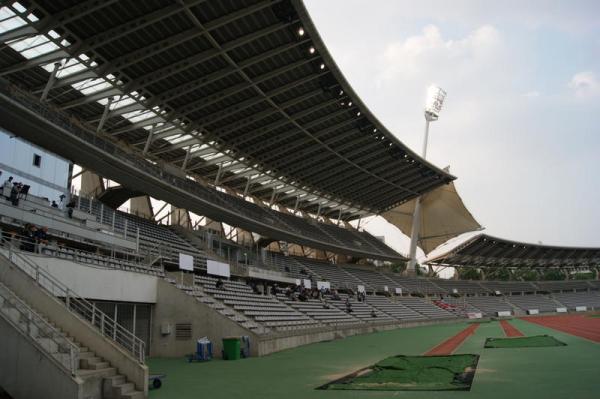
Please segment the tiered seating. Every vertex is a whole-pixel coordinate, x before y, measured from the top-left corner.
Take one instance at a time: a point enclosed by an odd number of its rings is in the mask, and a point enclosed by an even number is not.
[[[378,292],[384,292],[384,286],[388,286],[388,288],[392,293],[394,286],[394,282],[386,277],[375,270],[371,270],[363,269],[356,267],[352,267],[347,265],[343,265],[345,271],[349,273],[365,283],[365,285],[370,291],[374,290]]]
[[[331,301],[322,301],[315,299],[309,299],[306,301],[293,301],[285,296],[284,294],[278,294],[278,299],[286,304],[290,307],[302,313],[319,322],[332,326],[340,325],[357,324],[361,323],[360,320],[352,315],[342,311],[338,308],[332,305]]]
[[[555,302],[550,298],[546,296],[542,295],[515,295],[513,296],[506,297],[507,301],[525,311],[532,309],[536,309],[540,312],[554,312],[560,305]]]
[[[119,211],[115,211],[108,207],[103,205],[98,201],[91,201],[83,197],[77,200],[82,211],[95,215],[98,221],[112,227],[114,220],[114,227],[116,232],[125,232],[126,229],[128,237],[136,237],[138,229],[140,234],[140,253],[150,255],[153,257],[161,256],[163,260],[173,264],[178,264],[179,253],[182,253],[194,256],[194,267],[206,271],[206,254],[193,246],[175,233],[165,226],[159,225],[149,220]]]
[[[42,254],[63,259],[104,267],[124,270],[145,273],[162,277],[164,273],[163,269],[155,267],[150,267],[139,262],[135,262],[124,259],[120,259],[89,252],[82,251],[66,247],[61,247],[47,246],[41,249]]]
[[[486,291],[479,283],[475,281],[459,280],[452,280],[436,279],[431,281],[436,285],[446,290],[447,292],[452,293],[455,288],[458,294],[462,295],[479,294],[485,293]]]
[[[536,290],[535,286],[530,282],[506,281],[482,281],[481,285],[486,288],[491,292],[499,291],[500,293],[505,294],[524,292],[535,292]]]
[[[310,275],[305,273],[308,272],[304,266],[292,257],[285,256],[285,255],[273,252],[267,252],[264,258],[264,262],[273,266],[280,271],[289,275],[294,278],[299,279],[310,279]],[[306,271],[303,274],[303,268]]]
[[[203,291],[211,295],[225,304],[240,312],[267,327],[279,329],[301,328],[314,327],[318,326],[318,322],[303,314],[287,306],[276,298],[270,295],[262,295],[254,293],[252,289],[242,282],[230,281],[224,281],[224,286],[221,290],[214,287],[217,279],[210,277],[196,275],[195,282],[203,286]]]
[[[365,285],[365,283],[347,272],[342,268],[336,265],[327,262],[304,258],[294,257],[294,259],[304,266],[316,279],[320,280],[321,278],[331,283],[332,287],[340,289],[345,288],[350,288],[356,292],[358,285]]]
[[[587,283],[591,286],[593,290],[600,290],[600,280],[587,280]]]
[[[536,282],[536,284],[540,290],[551,292],[567,291],[582,290],[588,290],[592,287],[584,280],[571,280],[569,281],[540,281]]]
[[[508,311],[513,312],[512,308],[502,297],[488,296],[483,296],[479,297],[470,297],[466,298],[466,301],[486,315],[491,316],[496,315],[497,312],[502,311]]]
[[[416,297],[398,297],[398,302],[411,309],[421,314],[430,319],[446,319],[455,317],[455,315],[439,307],[424,299]]]
[[[443,301],[454,306],[454,313],[458,315],[462,315],[466,316],[467,313],[471,312],[476,313],[481,311],[475,307],[471,304],[467,302],[465,297],[461,297],[457,298],[450,296],[443,297]]]
[[[366,296],[366,302],[360,302],[353,298],[350,298],[350,303],[352,307],[352,315],[361,320],[367,322],[392,322],[396,319],[385,313],[373,306],[369,304],[371,298],[376,296]],[[338,308],[345,311],[346,307],[345,302],[349,295],[340,294],[340,300],[330,300],[331,303]]]
[[[578,293],[572,292],[570,293],[556,293],[551,296],[558,301],[563,304],[570,310],[574,310],[578,306],[585,306],[589,309],[600,310],[600,295],[596,292],[580,292]]]
[[[428,279],[422,278],[409,278],[401,277],[398,275],[388,274],[387,276],[396,282],[398,288],[403,288],[403,294],[412,293],[419,293],[427,295],[435,295],[444,294],[447,292],[445,289],[434,284]]]
[[[395,297],[390,298],[382,296],[368,296],[367,301],[370,305],[388,314],[401,321],[410,321],[425,320],[426,317],[403,304]]]

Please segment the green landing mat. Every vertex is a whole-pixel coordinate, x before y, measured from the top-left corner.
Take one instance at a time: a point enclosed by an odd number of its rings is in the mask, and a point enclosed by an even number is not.
[[[566,346],[566,344],[549,335],[540,335],[536,336],[521,337],[507,338],[487,338],[484,347],[487,348],[518,348],[539,347],[543,347]]]
[[[395,356],[387,358],[371,366],[324,385],[317,389],[338,390],[402,391],[433,391],[456,390],[469,390],[474,376],[479,356],[472,354],[462,354],[460,355],[436,356]]]

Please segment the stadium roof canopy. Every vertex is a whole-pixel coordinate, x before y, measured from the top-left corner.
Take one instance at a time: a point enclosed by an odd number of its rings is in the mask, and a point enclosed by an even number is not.
[[[490,236],[486,234],[479,234],[444,254],[435,257],[427,261],[428,264],[458,267],[464,266],[469,267],[577,267],[596,266],[600,265],[600,248],[563,247],[542,245],[517,242]]]
[[[327,216],[351,219],[362,215],[383,212],[453,180],[453,176],[424,161],[399,141],[372,115],[347,82],[328,52],[301,1],[105,0],[24,0],[5,2],[0,15],[0,41],[9,44],[0,49],[0,75],[42,96],[47,92],[47,100],[60,108],[96,125],[98,129],[144,151],[150,159],[160,158],[176,165],[191,176],[198,176],[215,185],[224,186],[268,202]]]

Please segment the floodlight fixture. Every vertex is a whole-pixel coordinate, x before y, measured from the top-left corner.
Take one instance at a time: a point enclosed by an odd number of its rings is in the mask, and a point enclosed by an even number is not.
[[[429,132],[429,126],[430,122],[438,120],[443,104],[445,98],[447,93],[442,89],[432,84],[427,91],[427,96],[424,113],[426,122],[422,153],[422,158],[426,160]],[[421,202],[421,198],[420,196],[415,199],[415,207],[413,213],[411,231],[411,238],[409,250],[409,262],[407,270],[410,273],[415,273],[417,265],[416,253],[417,245],[420,235],[420,224],[421,218],[420,214]]]
[[[428,88],[427,94],[427,98],[425,106],[425,117],[427,121],[434,121],[438,119],[443,105],[443,103],[447,93],[439,87],[433,85]]]

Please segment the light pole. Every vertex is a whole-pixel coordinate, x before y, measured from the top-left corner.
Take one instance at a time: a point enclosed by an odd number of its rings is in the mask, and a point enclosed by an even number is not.
[[[425,132],[422,153],[422,158],[426,159],[428,140],[430,122],[435,121],[439,118],[439,114],[442,108],[443,103],[447,93],[442,89],[436,86],[429,86],[427,93],[427,98],[424,113],[426,123],[425,126]],[[407,270],[409,273],[416,272],[416,251],[420,230],[420,202],[421,198],[417,196],[412,220],[411,237],[409,257],[409,264]]]

